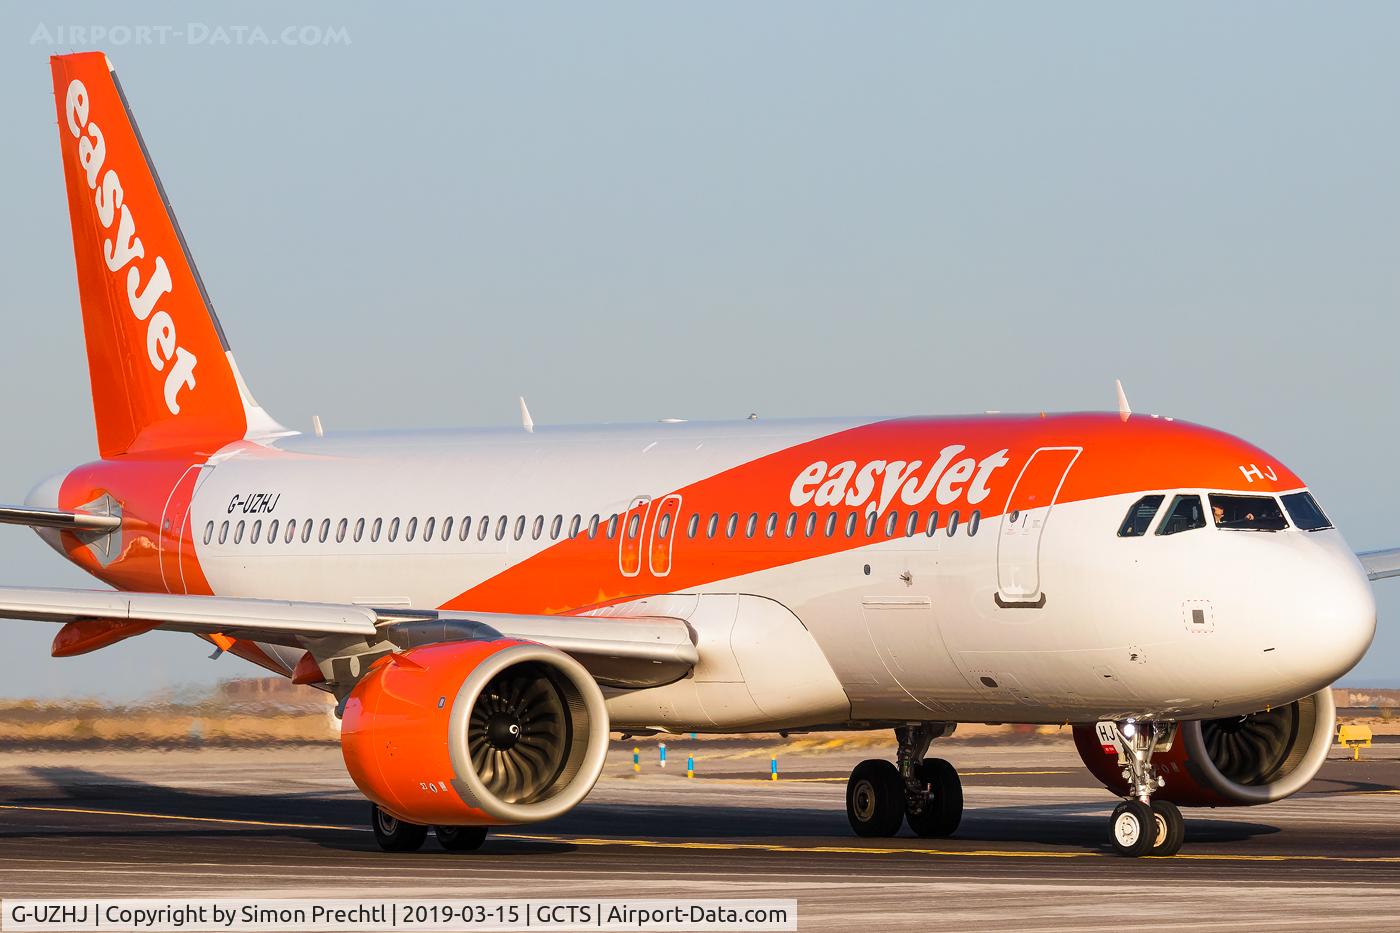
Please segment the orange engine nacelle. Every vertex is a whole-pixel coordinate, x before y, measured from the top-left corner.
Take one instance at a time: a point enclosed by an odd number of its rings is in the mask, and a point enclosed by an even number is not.
[[[1335,725],[1335,706],[1330,688],[1280,707],[1242,717],[1180,723],[1170,748],[1154,753],[1153,764],[1166,784],[1152,796],[1184,806],[1239,806],[1273,802],[1298,792],[1317,774],[1330,748]],[[1073,731],[1077,750],[1090,772],[1112,792],[1123,797],[1129,792],[1117,751],[1100,744],[1094,725],[1076,725]]]
[[[349,773],[364,795],[398,819],[419,824],[452,826],[527,823],[562,815],[582,800],[600,776],[607,750],[609,723],[601,692],[588,672],[567,654],[538,644],[507,639],[437,643],[380,658],[348,696],[342,717],[342,750]]]

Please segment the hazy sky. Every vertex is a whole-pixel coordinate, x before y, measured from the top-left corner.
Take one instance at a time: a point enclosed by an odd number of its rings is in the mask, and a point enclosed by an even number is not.
[[[329,428],[514,423],[521,392],[540,423],[697,418],[1112,408],[1114,377],[1122,377],[1135,408],[1208,423],[1256,441],[1303,475],[1355,548],[1400,545],[1395,347],[1400,346],[1400,6],[1393,4],[680,4],[257,5],[0,4],[0,163],[4,289],[0,384],[7,449],[0,461],[0,501],[19,501],[37,478],[96,456],[47,56],[100,46],[114,62],[243,370],[259,401],[286,423],[304,428],[318,412]],[[7,621],[0,696],[132,694],[257,671],[189,636],[151,634],[80,659],[50,660],[51,624]],[[0,527],[0,583],[81,586],[86,582],[26,529]],[[1378,586],[1381,626],[1374,648],[1347,681],[1400,684],[1400,580]]]

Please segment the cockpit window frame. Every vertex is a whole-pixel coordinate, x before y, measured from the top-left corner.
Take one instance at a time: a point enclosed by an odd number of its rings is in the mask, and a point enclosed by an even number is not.
[[[1276,533],[1290,529],[1292,525],[1284,505],[1276,495],[1259,492],[1248,492],[1212,491],[1207,494],[1210,521],[1215,529],[1232,532],[1237,531],[1263,533]],[[1255,519],[1259,524],[1248,525],[1234,522],[1223,523],[1216,515],[1217,508],[1223,510],[1227,507],[1216,500],[1255,500],[1261,503],[1270,503],[1277,512],[1278,527],[1263,524],[1263,519]],[[1249,518],[1253,519],[1252,512]]]
[[[1174,494],[1167,509],[1163,513],[1154,531],[1154,536],[1164,537],[1208,527],[1207,513],[1200,492],[1180,492]],[[1168,525],[1183,500],[1194,499],[1199,509],[1199,519],[1200,523],[1173,530],[1167,530]]]
[[[1166,500],[1166,493],[1155,493],[1142,496],[1132,504],[1121,522],[1117,532],[1117,538],[1133,538],[1144,537],[1153,526],[1161,509],[1162,505]],[[1138,527],[1134,524],[1141,516],[1140,511],[1148,501],[1157,500],[1151,505],[1152,510],[1146,517],[1139,530],[1133,530]]]

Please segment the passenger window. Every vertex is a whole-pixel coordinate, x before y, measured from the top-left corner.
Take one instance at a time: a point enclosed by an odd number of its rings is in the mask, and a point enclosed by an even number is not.
[[[1156,535],[1169,535],[1204,527],[1206,523],[1204,513],[1199,496],[1193,495],[1179,494],[1172,500],[1165,518],[1158,524]]]
[[[949,537],[953,537],[956,533],[960,522],[960,515],[958,510],[954,510],[949,513],[947,528],[946,532]]]
[[[634,513],[629,519],[627,527],[627,539],[632,540],[636,538],[638,534],[641,518],[639,514]]]
[[[1211,494],[1209,498],[1215,525],[1223,529],[1261,531],[1278,531],[1289,527],[1277,500],[1270,496],[1251,496]]]
[[[543,515],[537,515],[532,526],[532,539],[537,540],[543,535],[545,520]]]
[[[920,516],[918,510],[912,510],[909,514],[906,524],[906,537],[913,537],[919,532],[919,520]]]
[[[517,516],[514,529],[514,539],[518,541],[522,539],[524,535],[527,521],[525,515]]]
[[[289,544],[293,542],[296,533],[297,521],[293,519],[294,520],[288,520],[284,538],[284,543]]]
[[[405,540],[410,542],[415,541],[418,524],[418,520],[415,515],[408,520],[405,533]]]
[[[939,525],[939,514],[936,510],[929,513],[926,536],[933,537],[937,532]]]
[[[600,517],[598,514],[594,514],[591,518],[588,527],[588,537],[591,539],[595,538],[599,527]]]
[[[657,535],[660,540],[664,540],[668,537],[671,521],[671,515],[668,513],[661,515],[657,523],[657,527],[656,531]]]
[[[573,538],[578,537],[582,524],[582,518],[580,514],[575,514],[570,521],[568,537]]]
[[[211,521],[207,523],[203,539],[203,543],[208,546],[212,541],[214,530],[214,523]]]
[[[718,529],[719,518],[718,513],[712,513],[706,525],[706,535],[707,539],[713,539]]]
[[[878,519],[878,514],[874,512],[869,512],[865,525],[865,537],[874,537]]]
[[[746,523],[745,534],[746,538],[752,538],[757,530],[758,522],[758,517],[757,513],[751,513]]]
[[[303,524],[301,540],[303,544],[309,543],[314,532],[314,520],[306,519]]]
[[[1141,498],[1130,507],[1117,533],[1119,537],[1135,537],[1144,535],[1155,517],[1164,497],[1163,495],[1148,495]]]
[[[811,538],[816,532],[818,517],[816,512],[809,512],[805,525],[804,531],[805,537]]]
[[[731,513],[726,525],[726,537],[730,539],[734,538],[737,532],[739,518],[737,513]]]
[[[490,524],[490,519],[489,514],[480,517],[478,524],[477,537],[478,541],[485,541],[489,534]]]
[[[837,512],[832,512],[828,514],[824,529],[825,536],[829,538],[835,534],[839,519]]]
[[[885,534],[888,538],[894,536],[898,527],[899,516],[897,511],[891,511],[886,520]]]
[[[798,517],[795,512],[790,512],[784,527],[785,536],[790,538],[795,534],[797,525]]]
[[[254,522],[252,526],[250,538],[250,544],[257,544],[261,538],[262,521],[259,519]]]
[[[343,518],[339,520],[336,532],[336,543],[343,543],[348,530],[348,518]]]
[[[606,535],[607,539],[611,540],[616,536],[620,522],[620,518],[617,513],[613,513],[609,518],[606,529]]]
[[[699,529],[700,515],[696,513],[690,516],[687,528],[687,538],[694,539]]]
[[[979,510],[974,510],[969,517],[967,533],[969,537],[975,536],[980,526],[981,516]]]
[[[499,541],[503,541],[506,536],[508,528],[509,520],[508,516],[503,515],[498,517],[496,525],[495,538]]]
[[[400,521],[399,517],[394,517],[390,520],[388,529],[387,540],[392,543],[396,541],[399,533]]]
[[[845,535],[848,539],[854,537],[858,526],[859,518],[857,513],[852,512],[848,515],[845,527]]]
[[[358,543],[362,540],[365,527],[365,519],[362,517],[358,517],[356,523],[354,530],[354,542]]]
[[[273,519],[270,523],[266,541],[270,544],[275,544],[279,528],[279,520]]]
[[[423,535],[422,540],[429,543],[433,538],[433,534],[435,529],[435,517],[430,516],[424,523]]]
[[[778,514],[775,512],[770,514],[765,524],[765,528],[766,536],[770,538],[776,534],[778,523]]]
[[[468,515],[463,517],[459,526],[459,533],[458,535],[459,541],[464,542],[469,539],[472,527],[472,517]]]
[[[319,543],[326,543],[329,537],[331,522],[329,518],[324,518],[321,523],[318,538]]]
[[[227,541],[230,524],[228,521],[224,521],[221,526],[218,539],[218,543],[221,545]]]
[[[563,523],[564,519],[562,515],[556,515],[551,523],[550,534],[551,540],[558,540],[563,529]]]
[[[371,542],[377,543],[381,534],[383,522],[382,518],[376,517],[371,526],[370,538]]]
[[[454,522],[454,518],[450,516],[443,520],[443,526],[441,534],[441,540],[445,542],[450,540]]]

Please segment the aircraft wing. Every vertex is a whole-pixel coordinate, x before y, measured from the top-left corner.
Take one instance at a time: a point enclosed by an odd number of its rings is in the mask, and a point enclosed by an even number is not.
[[[1374,581],[1391,577],[1400,576],[1400,548],[1392,548],[1362,552],[1357,555],[1370,580]]]
[[[685,621],[664,617],[600,618],[589,617],[385,609],[349,604],[268,600],[250,598],[69,589],[0,587],[0,618],[91,624],[107,623],[120,634],[95,641],[94,648],[156,628],[304,648],[321,657],[355,644],[403,648],[439,641],[509,637],[541,643],[576,657],[602,683],[630,688],[678,680],[698,662],[698,653]]]

